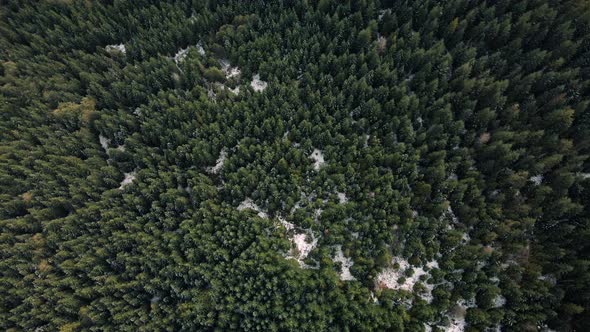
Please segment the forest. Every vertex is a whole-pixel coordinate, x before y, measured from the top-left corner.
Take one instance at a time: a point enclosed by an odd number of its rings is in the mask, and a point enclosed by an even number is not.
[[[246,1],[0,0],[0,331],[402,331],[420,332],[590,331],[590,0],[256,0]]]

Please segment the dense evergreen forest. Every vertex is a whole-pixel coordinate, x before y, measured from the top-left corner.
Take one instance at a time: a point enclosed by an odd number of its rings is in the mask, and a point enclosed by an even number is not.
[[[435,0],[179,1],[1,0],[0,5],[0,331],[589,331],[590,323],[590,0]]]

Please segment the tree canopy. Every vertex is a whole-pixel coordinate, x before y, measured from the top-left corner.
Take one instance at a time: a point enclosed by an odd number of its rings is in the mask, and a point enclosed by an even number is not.
[[[585,0],[315,1],[178,1],[6,0],[0,6],[0,329],[10,331],[255,331],[583,331],[590,328],[590,5]]]

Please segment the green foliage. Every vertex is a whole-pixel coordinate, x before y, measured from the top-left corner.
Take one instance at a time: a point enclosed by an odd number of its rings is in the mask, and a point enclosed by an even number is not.
[[[204,70],[203,75],[207,80],[214,82],[224,82],[225,80],[225,76],[223,72],[219,69],[215,67],[211,67]]]
[[[554,329],[559,331],[588,330],[590,303],[590,158],[590,8],[585,1],[472,2],[466,1],[291,1],[258,3],[241,1],[192,1],[163,2],[149,1],[5,1],[0,10],[0,329],[62,331],[109,330],[422,331],[425,325],[440,329],[463,317],[469,331]],[[296,235],[314,243],[308,255],[297,260]],[[340,246],[345,262],[334,256]],[[125,52],[106,47],[123,44]],[[251,202],[261,211],[243,208]],[[184,57],[173,57],[186,48]]]

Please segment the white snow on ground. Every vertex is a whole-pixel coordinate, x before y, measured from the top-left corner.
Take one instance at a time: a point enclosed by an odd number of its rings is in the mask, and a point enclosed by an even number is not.
[[[104,49],[108,52],[118,51],[124,54],[126,54],[126,48],[124,44],[120,44],[116,45],[115,44],[111,45],[107,45]]]
[[[460,315],[452,317],[450,326],[446,327],[442,327],[445,329],[445,332],[463,332],[465,329],[466,323],[465,318],[465,314]]]
[[[315,208],[314,215],[314,220],[317,224],[319,221],[319,219],[323,211],[321,208],[317,208],[316,210]]]
[[[227,75],[228,78],[235,77],[233,76],[238,76],[241,72],[239,68],[237,67],[231,67],[228,72]]]
[[[231,78],[240,75],[241,71],[238,67],[231,67],[229,60],[225,59],[220,59],[219,61],[222,67],[222,71],[226,74],[226,78]]]
[[[435,285],[427,283],[428,282],[424,281],[423,284],[426,290],[426,292],[422,294],[421,295],[422,298],[429,303],[431,303],[433,299],[432,291],[433,291]],[[438,269],[439,267],[439,263],[435,260],[433,260],[426,263],[426,267],[430,269]],[[424,275],[425,274],[430,274],[428,273],[421,269]]]
[[[227,157],[227,153],[224,147],[221,151],[219,156],[217,160],[216,161],[216,165],[212,167],[208,168],[208,171],[214,174],[218,174],[222,167],[223,167],[224,161],[225,161]]]
[[[342,248],[339,244],[337,247],[336,245],[336,256],[333,258],[334,262],[340,262],[341,264],[341,268],[340,279],[345,281],[350,280],[356,280],[356,278],[351,274],[350,269],[350,268],[354,263],[351,258],[349,258],[345,257],[343,253]]]
[[[240,87],[238,85],[237,87],[233,89],[229,88],[227,88],[229,91],[235,95],[238,95],[240,91]]]
[[[506,303],[506,298],[504,296],[500,295],[498,295],[494,300],[494,307],[499,308],[499,307],[503,307]]]
[[[111,140],[101,135],[99,135],[99,140],[100,144],[107,153],[108,153],[109,144]]]
[[[371,299],[374,303],[378,303],[378,300],[374,293],[371,291],[370,293],[370,297]]]
[[[475,298],[473,298],[469,300],[461,299],[462,300],[458,301],[458,304],[467,308],[473,308],[477,307],[476,304]]]
[[[463,232],[462,239],[462,243],[465,244],[469,242],[470,240],[471,239],[469,234],[465,232],[464,234]]]
[[[280,223],[284,226],[288,233],[289,240],[294,246],[295,250],[286,256],[287,259],[294,259],[298,261],[299,265],[303,268],[314,268],[313,266],[309,266],[303,262],[304,260],[315,247],[317,246],[318,240],[313,234],[313,231],[310,229],[305,229],[297,232],[295,225],[289,222],[283,217],[279,216],[278,219]],[[308,237],[311,238],[311,242],[307,241]]]
[[[278,219],[280,223],[284,226],[287,231],[294,229],[294,224],[291,223],[287,221],[286,220],[284,217],[279,216]]]
[[[99,134],[99,140],[100,144],[105,151],[108,156],[110,157],[109,151],[109,147],[111,140]],[[124,144],[116,147],[116,149],[122,152],[126,151],[125,150],[125,146]]]
[[[345,193],[341,192],[337,192],[337,194],[339,201],[340,204],[343,204],[348,202],[348,199]]]
[[[438,261],[434,260],[428,262],[427,261],[426,266],[431,269],[436,269],[434,268],[438,269],[439,268],[439,264]]]
[[[473,307],[471,303],[466,303],[463,299],[457,303],[457,305],[449,315],[450,321],[450,325],[446,327],[438,326],[443,329],[447,332],[464,332],[466,325],[465,317],[467,312],[467,308]]]
[[[453,222],[454,223],[458,223],[458,219],[454,213],[454,210],[453,212],[451,205],[450,207],[450,203],[447,209],[447,213],[450,215]]]
[[[426,332],[430,332],[432,331],[432,327],[426,323],[424,323],[424,331]]]
[[[136,172],[131,172],[129,173],[124,173],[125,176],[123,180],[120,184],[120,185],[119,189],[122,189],[126,186],[130,184],[135,180],[136,176]]]
[[[257,75],[254,75],[252,80],[250,84],[254,91],[259,92],[260,92],[266,89],[268,85],[268,83],[264,81],[261,80],[259,74],[255,74]]]
[[[187,48],[179,50],[174,57],[174,60],[176,64],[177,65],[183,61],[185,61],[184,60],[188,54],[189,49],[187,46]]]
[[[579,173],[579,174],[583,179],[587,179],[590,178],[590,173]]]
[[[223,84],[217,82],[213,84],[221,90],[227,90],[234,94],[234,95],[238,95],[240,91],[240,87],[238,85],[236,88],[232,89],[228,87]],[[209,97],[215,97],[215,94],[213,90],[210,90],[212,96]]]
[[[297,250],[297,254],[296,258],[302,267],[308,267],[302,262],[317,245],[318,239],[313,236],[313,234],[310,235],[311,239],[311,243],[307,241],[308,234],[304,233],[300,233],[293,236],[293,242],[295,245]]]
[[[391,264],[398,263],[399,265],[399,269],[388,268],[380,272],[377,277],[378,284],[390,289],[394,289],[403,290],[411,292],[413,289],[415,284],[420,281],[420,277],[429,274],[421,267],[412,267],[407,260],[401,257],[394,257]],[[428,302],[432,301],[432,297],[431,293],[434,286],[425,282],[422,282],[426,289],[426,293],[421,295]],[[426,264],[427,267],[432,268],[438,268],[438,261],[431,261]],[[413,269],[415,273],[410,277],[406,277],[404,272],[408,269]],[[405,277],[405,281],[402,283],[398,282],[401,277]]]
[[[531,176],[529,179],[529,181],[533,182],[537,186],[541,184],[544,178],[543,175],[537,175],[535,176]]]
[[[365,135],[364,146],[363,144],[364,148],[368,148],[369,141],[371,136],[367,134]]]
[[[324,157],[322,151],[318,150],[319,149],[314,149],[311,155],[310,154],[310,158],[314,160],[314,166],[313,166],[316,171],[320,169],[320,167],[324,165],[325,163]]]
[[[214,91],[210,88],[209,88],[207,92],[208,97],[212,99],[215,99],[216,97],[216,95]]]
[[[296,202],[294,206],[291,208],[290,213],[293,214],[296,210],[301,208],[301,206],[300,202]]]
[[[201,42],[198,42],[196,46],[197,50],[198,53],[202,56],[206,55],[205,54],[205,51],[203,47]]]
[[[268,214],[261,209],[261,208],[257,206],[251,198],[246,198],[245,200],[241,202],[237,209],[240,211],[247,209],[251,209],[257,212],[258,212],[258,216],[262,218],[268,218]]]

